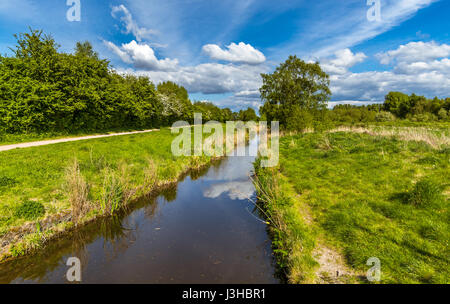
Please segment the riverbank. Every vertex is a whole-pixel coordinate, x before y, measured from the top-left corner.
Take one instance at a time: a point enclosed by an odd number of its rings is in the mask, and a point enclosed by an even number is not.
[[[404,130],[398,134],[390,132],[353,130],[349,128],[323,134],[315,133],[286,135],[280,139],[280,166],[273,169],[262,169],[255,163],[255,183],[262,206],[270,222],[274,249],[280,269],[289,283],[348,283],[367,282],[366,273],[370,267],[366,264],[369,258],[376,257],[381,261],[381,283],[448,283],[450,277],[447,242],[450,238],[448,201],[450,194],[450,171],[448,137],[448,129],[437,136],[433,130],[428,138],[421,130]]]
[[[42,247],[60,234],[101,217],[107,217],[125,208],[135,199],[177,182],[180,176],[193,169],[197,169],[210,163],[216,157],[173,157],[171,150],[171,144],[176,135],[171,134],[170,130],[164,129],[159,132],[127,135],[59,144],[0,152],[0,238],[0,262],[28,254]]]

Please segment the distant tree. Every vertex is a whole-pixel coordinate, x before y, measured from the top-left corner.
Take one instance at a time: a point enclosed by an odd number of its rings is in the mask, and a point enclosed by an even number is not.
[[[414,94],[413,93],[410,97],[410,101],[412,106],[409,112],[415,115],[419,114],[423,114],[430,111],[431,107],[429,106],[431,105],[429,101],[426,97],[422,96],[418,96]]]
[[[398,117],[403,118],[410,112],[413,105],[412,102],[413,102],[408,95],[405,94],[400,92],[390,92],[385,98],[384,106],[384,110],[390,112]]]
[[[235,118],[231,109],[229,108],[226,108],[222,109],[222,115],[224,122],[228,121],[232,121],[236,119]]]
[[[239,115],[239,120],[244,121],[256,121],[258,120],[258,116],[257,116],[255,111],[254,109],[249,107],[245,110],[240,110]]]
[[[163,115],[167,124],[170,124],[178,120],[192,121],[193,117],[193,109],[187,90],[183,87],[171,81],[169,81],[158,84],[157,89],[158,92],[163,105]]]
[[[84,41],[86,42],[77,42],[75,51],[75,55],[78,56],[83,56],[98,59],[98,53],[95,52],[90,42],[88,41]]]
[[[448,119],[449,118],[448,111],[446,109],[442,108],[441,108],[438,113],[438,115],[439,119],[444,121]]]
[[[375,117],[375,120],[378,122],[387,122],[395,120],[395,116],[392,113],[388,112],[382,111],[378,113],[377,113]]]
[[[260,111],[269,120],[279,120],[281,125],[286,126],[288,118],[298,109],[305,110],[313,112],[319,110],[325,109],[330,98],[331,92],[329,88],[329,76],[323,71],[318,63],[307,63],[295,56],[291,56],[283,63],[271,74],[262,74],[263,85],[260,89],[261,97],[265,103]]]

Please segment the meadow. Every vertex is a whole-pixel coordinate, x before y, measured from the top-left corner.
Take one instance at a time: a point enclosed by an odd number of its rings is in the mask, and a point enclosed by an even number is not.
[[[381,283],[450,283],[448,244],[450,238],[449,220],[450,174],[450,149],[448,133],[449,128],[432,130],[423,128],[398,128],[376,126],[366,129],[341,128],[331,132],[319,133],[287,134],[280,139],[280,166],[273,169],[262,169],[255,163],[256,176],[255,181],[260,199],[270,221],[274,248],[280,270],[290,283],[330,283],[367,282],[366,273],[371,266],[365,265],[369,258],[376,257],[381,261]]]

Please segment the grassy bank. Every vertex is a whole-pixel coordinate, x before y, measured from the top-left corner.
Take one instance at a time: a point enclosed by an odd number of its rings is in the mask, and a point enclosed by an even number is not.
[[[176,182],[180,175],[193,168],[198,168],[210,162],[213,157],[176,157],[172,155],[171,145],[175,135],[165,128],[159,132],[112,137],[0,152],[0,234],[1,246],[0,259],[20,256],[40,247],[55,235],[76,225],[82,224],[98,217],[107,216],[123,208],[134,199],[170,183]]]
[[[450,238],[448,201],[450,194],[450,147],[445,142],[448,129],[438,135],[433,131],[429,133],[433,140],[436,136],[444,140],[439,147],[431,140],[420,140],[420,136],[403,136],[407,134],[414,134],[414,129],[401,134],[361,132],[344,130],[323,134],[314,133],[285,136],[280,140],[280,166],[275,169],[262,169],[256,166],[258,192],[264,206],[272,220],[272,229],[277,259],[288,280],[293,283],[308,282],[365,282],[365,274],[370,267],[365,264],[370,257],[378,257],[381,262],[381,283],[450,283],[448,244]]]

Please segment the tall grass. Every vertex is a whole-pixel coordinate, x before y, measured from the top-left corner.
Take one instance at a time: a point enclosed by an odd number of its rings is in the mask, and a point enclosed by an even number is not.
[[[74,223],[78,223],[79,220],[88,212],[90,208],[89,195],[89,186],[85,179],[82,175],[80,171],[80,167],[77,159],[74,159],[72,163],[66,169],[66,179],[67,191],[71,208],[72,214],[72,219]]]
[[[124,197],[126,192],[126,188],[120,176],[113,170],[107,167],[104,171],[104,180],[102,190],[102,195],[100,201],[100,207],[104,215],[109,215],[113,214],[117,211],[124,205]]]
[[[295,192],[275,168],[260,168],[260,158],[255,163],[255,176],[252,178],[257,192],[260,209],[270,225],[270,233],[272,241],[272,247],[277,263],[278,276],[284,281],[292,283],[313,283],[315,280],[314,272],[318,265],[313,256],[313,251],[315,247],[315,232],[306,224],[305,215],[300,215],[299,211],[303,209],[302,203],[298,198]]]
[[[420,127],[352,127],[342,126],[337,128],[330,131],[331,133],[342,132],[347,132],[367,134],[374,136],[396,137],[402,140],[409,141],[425,142],[433,148],[436,149],[440,149],[444,147],[448,147],[450,144],[450,138],[448,132],[442,131],[436,131],[432,129]]]

